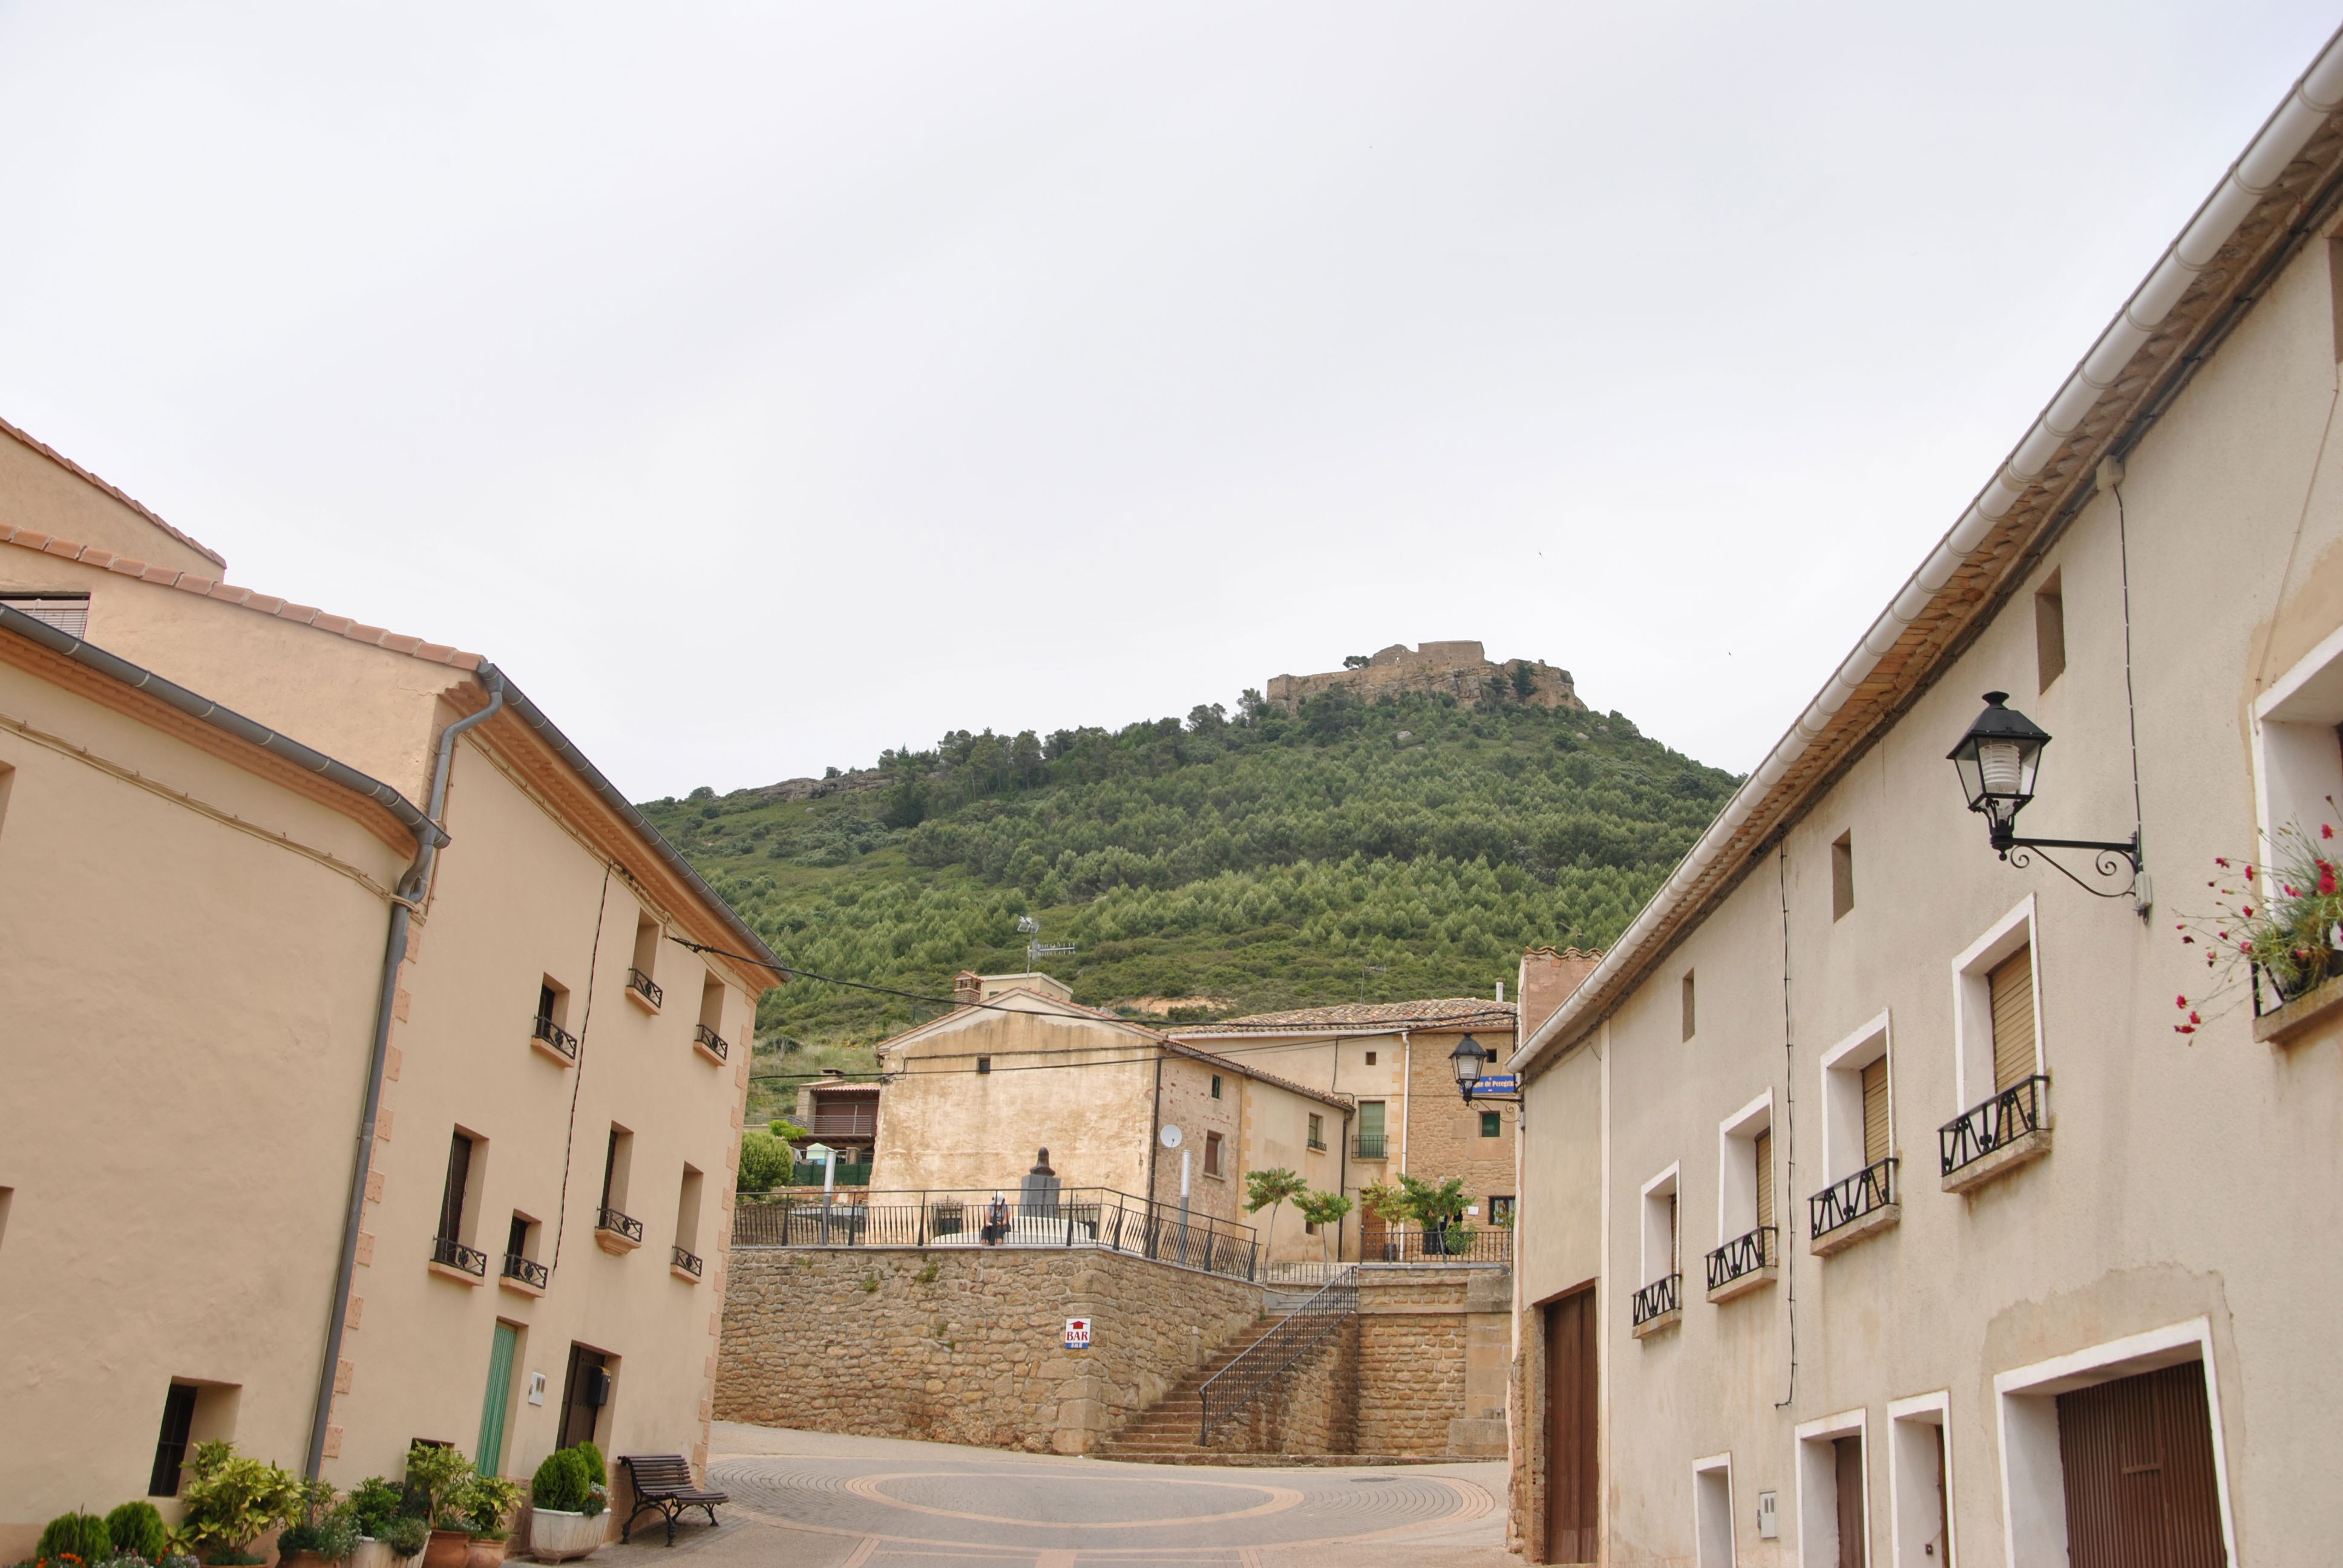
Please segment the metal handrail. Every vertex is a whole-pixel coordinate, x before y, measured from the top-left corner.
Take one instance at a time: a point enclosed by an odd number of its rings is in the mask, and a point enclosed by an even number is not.
[[[451,1238],[436,1237],[433,1245],[432,1261],[485,1279],[488,1260],[485,1253]]]
[[[700,1257],[679,1244],[671,1248],[671,1266],[683,1270],[697,1279],[702,1277],[704,1264]]]
[[[694,1037],[696,1042],[708,1048],[720,1062],[729,1059],[729,1046],[727,1041],[712,1029],[704,1024],[696,1024]]]
[[[649,975],[630,966],[627,971],[627,986],[643,996],[655,1009],[663,1005],[663,990],[652,980]]]
[[[1896,1203],[1895,1179],[1898,1158],[1891,1156],[1865,1168],[1810,1198],[1810,1238],[1818,1238],[1874,1211]]]
[[[1460,1221],[1448,1227],[1428,1230],[1399,1225],[1367,1228],[1362,1234],[1361,1261],[1372,1263],[1511,1263],[1513,1257],[1513,1230],[1493,1224]]]
[[[514,1279],[540,1290],[549,1287],[549,1269],[544,1264],[518,1254],[508,1253],[504,1255],[502,1272],[504,1277]]]
[[[1353,1146],[1353,1158],[1364,1160],[1383,1160],[1387,1158],[1388,1134],[1361,1134],[1355,1136]]]
[[[565,1057],[574,1061],[578,1053],[578,1042],[576,1037],[558,1027],[548,1016],[538,1015],[533,1018],[531,1037],[549,1045]]]
[[[1706,1253],[1707,1289],[1713,1292],[1729,1282],[1777,1263],[1777,1227],[1761,1225]]]
[[[1266,1391],[1278,1376],[1311,1352],[1324,1336],[1358,1311],[1357,1271],[1354,1267],[1342,1271],[1199,1387],[1202,1413],[1199,1445],[1207,1443],[1216,1430]]]
[[[1639,1289],[1634,1294],[1632,1306],[1634,1326],[1640,1327],[1681,1308],[1681,1274],[1671,1273]]]
[[[1146,1257],[1234,1279],[1256,1280],[1262,1251],[1253,1227],[1202,1214],[1182,1215],[1178,1206],[1104,1189],[1065,1189],[1048,1201],[1023,1201],[997,1190],[912,1191],[822,1195],[794,1189],[740,1193],[734,1211],[732,1243],[735,1247],[1092,1248]]]
[[[1941,1173],[1946,1176],[2042,1127],[2046,1121],[2048,1077],[2034,1074],[1997,1092],[1993,1098],[1969,1110],[1939,1129]]]
[[[640,1221],[614,1209],[604,1207],[598,1210],[597,1229],[622,1235],[633,1241],[639,1243],[643,1238],[643,1225]]]

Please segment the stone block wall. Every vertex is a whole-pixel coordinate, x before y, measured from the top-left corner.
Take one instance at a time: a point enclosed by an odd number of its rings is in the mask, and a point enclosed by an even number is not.
[[[1164,1394],[1261,1312],[1259,1287],[1142,1258],[1082,1250],[735,1248],[725,1301],[715,1411],[720,1419],[849,1433],[1080,1454]],[[1062,1349],[1064,1320],[1074,1316],[1093,1321],[1092,1350]]]
[[[1503,1269],[1362,1268],[1360,1273],[1359,1355],[1356,1452],[1407,1455],[1457,1454],[1494,1457],[1505,1454],[1511,1325],[1510,1271]]]
[[[1250,1453],[1316,1454],[1357,1452],[1360,1322],[1353,1317],[1329,1334],[1300,1363],[1290,1369],[1241,1417],[1220,1429],[1208,1446],[1216,1451]]]

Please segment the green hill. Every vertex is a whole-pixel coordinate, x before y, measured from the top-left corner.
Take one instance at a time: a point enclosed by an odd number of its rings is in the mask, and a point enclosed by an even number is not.
[[[1489,992],[1529,944],[1608,944],[1704,827],[1736,781],[1642,736],[1626,718],[1491,699],[1473,709],[1443,697],[1359,701],[1340,689],[1281,716],[1249,691],[1233,719],[1215,705],[1177,719],[1048,735],[953,732],[930,750],[884,753],[875,771],[837,779],[821,798],[788,799],[785,786],[650,801],[641,809],[784,957],[815,973],[948,998],[956,970],[1019,970],[1028,960],[1019,917],[1038,917],[1043,941],[1077,948],[1042,961],[1092,1006],[1172,999],[1189,1019],[1335,1001]],[[936,1012],[934,1006],[800,978],[767,997],[759,1021],[760,1051],[866,1045]],[[823,1051],[824,1064],[868,1065],[860,1051]]]

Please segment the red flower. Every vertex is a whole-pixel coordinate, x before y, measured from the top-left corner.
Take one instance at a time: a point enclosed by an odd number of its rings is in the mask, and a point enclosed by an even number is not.
[[[2318,892],[2323,896],[2332,896],[2338,891],[2336,868],[2332,863],[2322,859],[2318,862],[2319,872]]]
[[[2335,836],[2332,825],[2322,823],[2321,833],[2322,839],[2330,839]]]
[[[2230,862],[2224,857],[2215,857],[2215,865],[2225,869],[2228,868]]]
[[[2245,918],[2249,919],[2253,918],[2254,914],[2254,910],[2250,905],[2242,906],[2242,913]]]
[[[2250,882],[2256,876],[2255,869],[2250,863],[2244,868],[2246,879]]]
[[[2191,936],[2184,936],[2183,939],[2184,945],[2194,945],[2196,940]]]
[[[2185,994],[2176,997],[2176,1007],[2184,1010],[2188,1006]]]
[[[2189,1022],[2193,1025],[2201,1023],[2202,1020],[2196,1011],[2192,1010],[2189,1015]]]
[[[2186,1035],[2195,1032],[2194,1026],[2183,1024],[2185,1025],[2175,1026],[2175,1031]]]

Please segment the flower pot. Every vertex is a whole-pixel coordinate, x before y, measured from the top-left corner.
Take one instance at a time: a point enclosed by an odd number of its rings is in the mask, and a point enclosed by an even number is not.
[[[531,1513],[528,1550],[540,1563],[552,1563],[585,1557],[598,1548],[607,1537],[607,1514],[587,1515],[581,1513],[535,1508]]]
[[[508,1540],[491,1540],[476,1536],[472,1540],[466,1568],[498,1568],[504,1561],[508,1544]]]
[[[430,1532],[428,1543],[420,1556],[420,1568],[468,1568],[472,1543],[470,1533],[467,1531],[435,1529]]]
[[[327,1568],[327,1560],[319,1553],[311,1550],[299,1550],[288,1554],[280,1552],[278,1559],[278,1568]]]
[[[374,1538],[361,1536],[347,1563],[347,1568],[398,1568],[405,1560],[397,1556],[387,1544]]]

